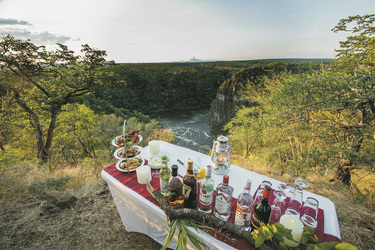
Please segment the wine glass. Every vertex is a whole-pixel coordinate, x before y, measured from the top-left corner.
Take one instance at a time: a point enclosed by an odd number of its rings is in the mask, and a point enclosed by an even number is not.
[[[316,199],[312,197],[308,197],[305,202],[301,210],[301,219],[302,223],[306,226],[308,226],[316,230],[318,222],[317,219],[319,208],[319,203]]]

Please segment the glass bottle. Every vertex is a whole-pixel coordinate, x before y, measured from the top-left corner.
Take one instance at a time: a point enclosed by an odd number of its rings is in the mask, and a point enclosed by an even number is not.
[[[168,185],[169,197],[169,204],[174,208],[184,208],[184,198],[185,200],[183,193],[183,184],[179,177],[177,175],[178,166],[176,165],[172,165],[172,176],[170,180]]]
[[[211,177],[212,167],[211,165],[207,165],[206,175],[204,180],[201,182],[200,187],[199,197],[198,210],[207,213],[211,213],[212,209],[212,205],[214,194],[214,181]]]
[[[215,211],[214,213],[216,217],[225,221],[229,219],[231,213],[232,197],[234,189],[234,188],[229,185],[228,184],[229,180],[229,176],[224,174],[223,178],[223,182],[218,185],[216,189],[215,207]]]
[[[260,223],[263,223],[268,224],[270,219],[272,210],[270,205],[269,204],[269,197],[271,192],[271,188],[272,187],[266,186],[263,192],[263,196],[262,200],[257,203],[254,208],[253,214],[251,218],[251,231],[255,229],[259,229],[260,225]]]
[[[193,166],[193,162],[190,158],[187,162],[187,171],[184,177],[183,178],[183,185],[184,183],[183,191],[185,198],[184,207],[187,208],[196,209],[196,192],[197,180],[195,176],[194,177]]]
[[[161,169],[159,173],[160,181],[160,189],[161,193],[165,196],[167,196],[169,195],[168,188],[168,184],[170,180],[171,176],[171,171],[168,167],[167,155],[162,155],[161,160],[162,158]]]
[[[246,179],[245,181],[244,188],[243,192],[240,194],[237,200],[237,204],[235,216],[235,220],[234,224],[238,226],[243,228],[245,230],[249,230],[250,226],[250,222],[253,205],[253,199],[250,193],[252,181],[250,179]]]

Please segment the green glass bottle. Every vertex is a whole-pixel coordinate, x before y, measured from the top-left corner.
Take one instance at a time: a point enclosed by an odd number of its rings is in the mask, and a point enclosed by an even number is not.
[[[161,169],[159,173],[160,179],[160,190],[161,192],[164,196],[168,196],[169,194],[168,188],[168,184],[170,180],[171,176],[171,171],[168,167],[168,162],[167,157],[166,155],[162,155],[161,159],[162,161],[161,165]]]

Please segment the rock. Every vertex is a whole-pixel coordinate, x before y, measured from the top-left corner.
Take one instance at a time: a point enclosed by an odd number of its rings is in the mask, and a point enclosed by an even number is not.
[[[76,204],[77,198],[75,196],[71,195],[66,195],[56,201],[56,206],[63,209],[66,208],[72,208]]]
[[[53,202],[55,201],[43,201],[40,205],[41,212],[40,214],[41,216],[46,215],[54,214],[59,212],[62,210]]]

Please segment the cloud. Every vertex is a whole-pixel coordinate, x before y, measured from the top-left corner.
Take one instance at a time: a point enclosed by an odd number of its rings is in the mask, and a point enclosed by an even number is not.
[[[71,37],[52,34],[46,31],[42,32],[38,32],[38,31],[34,32],[24,29],[0,29],[0,33],[3,37],[7,34],[9,34],[15,37],[15,38],[25,40],[30,39],[33,43],[41,45],[54,45],[57,43],[65,44],[67,42],[71,40],[73,40]]]
[[[11,19],[0,18],[0,25],[30,25],[28,26],[33,25],[28,22],[23,20]]]

